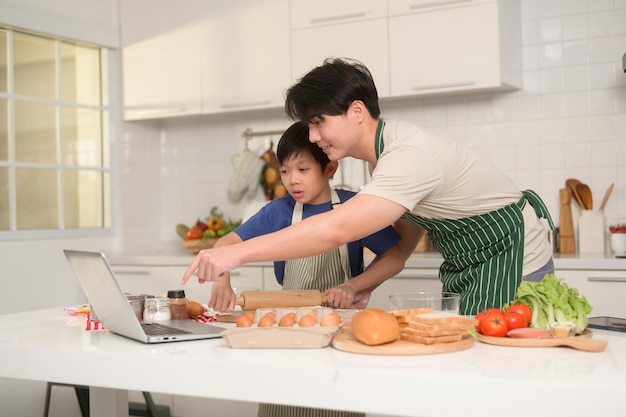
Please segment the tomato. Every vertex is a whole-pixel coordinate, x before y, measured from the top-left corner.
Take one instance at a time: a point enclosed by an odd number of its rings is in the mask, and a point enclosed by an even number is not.
[[[194,227],[193,227],[188,230],[188,231],[186,235],[187,240],[193,240],[202,239],[203,235],[202,231]]]
[[[489,314],[498,314],[503,317],[504,317],[504,311],[498,308],[489,308],[485,310],[484,309],[484,313]]]
[[[477,332],[480,333],[482,333],[481,327],[482,323],[485,318],[487,314],[484,312],[478,312],[480,313],[476,314],[475,319],[478,321],[475,327]]]
[[[504,314],[504,318],[506,323],[509,330],[524,328],[528,326],[528,322],[524,316],[516,312],[512,312],[507,310]]]
[[[524,304],[519,303],[521,304],[514,304],[509,306],[506,311],[509,312],[514,312],[520,314],[525,318],[527,323],[530,324],[530,323],[532,316],[532,312],[529,306]]]
[[[506,336],[508,329],[504,316],[496,312],[491,312],[486,314],[486,316],[482,322],[481,327],[481,333],[487,336],[500,337]]]

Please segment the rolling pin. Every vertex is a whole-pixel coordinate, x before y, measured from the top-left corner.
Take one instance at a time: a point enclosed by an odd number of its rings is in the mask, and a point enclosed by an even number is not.
[[[235,304],[241,307],[245,311],[255,310],[259,308],[272,308],[318,306],[327,301],[326,297],[321,294],[319,290],[277,290],[275,291],[243,291],[240,296],[236,298]]]

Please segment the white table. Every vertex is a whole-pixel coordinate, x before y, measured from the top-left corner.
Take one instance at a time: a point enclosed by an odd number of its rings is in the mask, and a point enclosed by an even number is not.
[[[435,355],[411,356],[379,356],[348,353],[331,348],[304,350],[280,349],[230,349],[223,339],[152,345],[146,345],[106,332],[85,330],[81,325],[71,325],[73,318],[58,308],[0,316],[0,376],[4,377],[87,385],[92,386],[92,417],[127,416],[127,390],[145,391],[244,401],[280,403],[402,416],[441,417],[468,416],[552,416],[556,415],[585,416],[600,414],[604,417],[626,415],[626,333],[595,331],[595,337],[609,341],[606,350],[599,353],[588,353],[566,348],[517,348],[493,346],[480,343],[465,351]]]

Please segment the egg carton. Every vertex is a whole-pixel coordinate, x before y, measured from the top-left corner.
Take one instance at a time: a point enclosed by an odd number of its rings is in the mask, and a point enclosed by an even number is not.
[[[324,327],[319,324],[322,317],[334,310],[324,307],[300,307],[298,308],[264,308],[256,310],[253,325],[249,327],[236,327],[223,331],[222,335],[231,348],[320,348],[327,347],[341,326]],[[259,327],[258,323],[268,312],[274,312],[276,324],[268,327]],[[290,313],[295,313],[296,323],[291,327],[282,327],[278,326],[280,319]],[[298,325],[299,319],[312,312],[315,319],[315,325],[308,327],[302,327]]]

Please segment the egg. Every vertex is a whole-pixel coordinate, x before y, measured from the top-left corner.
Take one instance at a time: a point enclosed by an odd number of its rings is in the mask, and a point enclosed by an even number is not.
[[[296,322],[296,318],[295,313],[292,312],[285,315],[280,319],[278,323],[279,327],[292,327],[294,326]]]
[[[320,325],[323,327],[338,327],[341,323],[341,319],[339,315],[335,312],[330,312],[322,317],[320,321]]]
[[[271,312],[267,312],[257,323],[258,327],[270,327],[274,325],[276,323],[275,318],[275,313]]]
[[[253,318],[252,318],[248,315],[244,314],[238,318],[236,323],[236,327],[251,327],[253,323]]]
[[[316,324],[316,320],[315,315],[309,314],[308,313],[301,317],[301,318],[299,322],[299,326],[302,327],[312,327]]]

